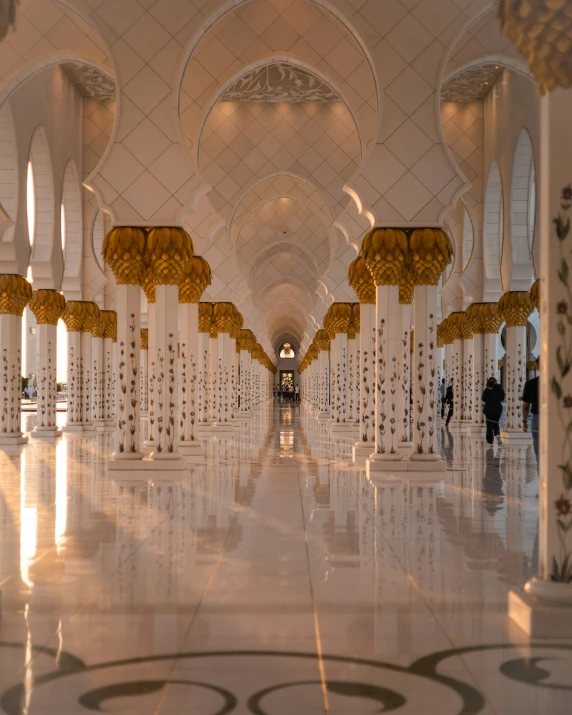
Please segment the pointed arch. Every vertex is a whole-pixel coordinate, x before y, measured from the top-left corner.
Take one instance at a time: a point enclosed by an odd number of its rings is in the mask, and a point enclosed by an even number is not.
[[[536,183],[534,153],[531,137],[527,129],[523,127],[518,138],[514,157],[511,190],[511,252],[513,265],[518,265],[524,268],[530,266],[531,280],[533,274],[531,257],[536,218]]]

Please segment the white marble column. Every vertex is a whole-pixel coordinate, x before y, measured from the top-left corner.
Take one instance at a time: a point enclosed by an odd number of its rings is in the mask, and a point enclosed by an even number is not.
[[[1,362],[0,389],[0,446],[25,444],[29,439],[23,435],[21,428],[22,361],[21,351],[22,341],[22,318],[24,309],[31,297],[31,285],[21,276],[0,275],[0,356]]]
[[[199,382],[198,395],[198,403],[199,425],[202,426],[209,424],[209,396],[210,386],[209,381],[210,359],[210,340],[209,333],[201,331],[199,334],[198,348],[199,358],[199,369],[198,378]]]
[[[198,418],[199,360],[199,306],[197,302],[187,303],[180,302],[180,315],[179,397],[180,423],[180,450],[186,455],[200,458],[204,453],[204,448],[198,438],[197,429]]]
[[[105,423],[105,371],[104,348],[104,340],[105,326],[100,319],[92,330],[92,371],[91,375],[92,393],[92,421],[95,427],[104,427]]]
[[[485,358],[484,351],[485,337],[482,332],[476,332],[476,330],[481,330],[480,326],[473,325],[473,371],[472,394],[472,423],[468,430],[473,434],[481,434],[486,426],[486,422],[482,407],[482,394],[488,378],[485,371]]]
[[[399,287],[395,285],[385,285],[381,284],[376,286],[376,324],[377,338],[376,353],[375,404],[376,412],[375,451],[370,457],[367,464],[369,471],[382,471],[400,469],[403,456],[398,450],[399,438],[399,422],[398,401],[401,397],[401,388],[399,374],[401,343],[399,325]]]
[[[448,324],[452,333],[453,340],[452,353],[452,375],[453,389],[454,409],[451,427],[460,430],[463,423],[463,419],[464,377],[464,346],[463,331],[464,313],[458,311],[450,314],[448,318]]]
[[[541,99],[540,234],[539,238],[541,255],[540,268],[540,410],[539,455],[540,482],[539,497],[539,554],[537,575],[526,584],[524,594],[519,590],[509,594],[509,616],[532,637],[571,638],[572,632],[572,378],[570,346],[572,342],[572,277],[570,269],[572,246],[572,146],[570,140],[570,117],[572,113],[572,90],[556,88]]]
[[[360,438],[355,444],[353,450],[354,459],[368,457],[374,450],[375,445],[374,438],[375,416],[375,361],[377,339],[375,325],[375,303],[367,302],[360,302]],[[375,285],[372,290],[375,296]]]
[[[59,291],[46,289],[34,291],[29,307],[36,319],[37,327],[38,368],[37,383],[37,423],[32,433],[33,437],[53,438],[61,436],[61,431],[57,426],[57,338],[57,324],[65,308],[65,299]]]
[[[220,394],[222,387],[220,383],[222,379],[219,362],[218,337],[218,332],[215,325],[212,325],[209,334],[209,421],[211,425],[220,421],[220,414],[219,410],[220,402]]]
[[[416,285],[414,293],[414,348],[412,356],[412,372],[414,384],[413,447],[410,459],[412,463],[410,469],[418,470],[445,471],[445,466],[438,453],[436,423],[439,400],[439,387],[436,382],[436,356],[437,338],[436,334],[437,286],[435,280],[435,285]]]
[[[117,321],[116,372],[116,443],[113,460],[141,460],[143,456],[140,451],[140,419],[139,410],[140,388],[139,356],[141,292],[140,285],[118,284],[116,295]]]
[[[115,356],[117,328],[117,315],[115,311],[103,311],[107,316],[107,322],[104,340],[105,381],[105,394],[104,398],[105,410],[105,422],[106,426],[113,426],[115,423]]]
[[[347,422],[353,426],[359,423],[359,384],[357,375],[359,370],[358,357],[359,315],[359,303],[351,304],[352,310],[352,316],[347,335],[347,349],[348,353],[347,366],[348,383],[347,384]],[[357,307],[357,317],[354,313],[354,307]]]
[[[251,367],[252,359],[249,349],[254,341],[254,337],[250,330],[241,329],[238,336],[237,340],[239,367],[238,373],[239,391],[239,401],[238,418],[242,421],[248,420],[251,415]]]
[[[400,387],[398,394],[398,449],[405,454],[409,454],[412,448],[411,435],[411,402],[410,398],[411,388],[411,336],[412,304],[400,301],[399,308],[399,338],[400,342],[399,357],[399,367],[398,371]]]
[[[530,432],[522,431],[522,403],[521,399],[526,377],[527,346],[526,337],[526,328],[528,317],[532,311],[532,306],[529,294],[521,291],[507,292],[502,296],[499,302],[499,311],[506,324],[506,377],[505,382],[506,404],[506,424],[501,433],[502,443],[529,443],[531,439]]]
[[[472,331],[465,331],[463,339],[463,413],[462,417],[463,423],[463,428],[466,429],[473,419],[474,401],[473,397],[474,383],[474,347],[473,334],[470,338],[466,336]],[[480,398],[477,404],[477,409],[480,404]]]
[[[148,397],[149,377],[149,332],[148,328],[141,328],[140,351],[140,372],[141,378],[140,415],[143,419],[148,417],[149,401]]]
[[[144,289],[147,299],[148,348],[147,353],[147,399],[148,403],[146,440],[143,442],[143,446],[148,449],[154,449],[157,414],[156,409],[156,370],[157,364],[156,347],[155,294],[155,286],[147,284]]]
[[[178,399],[178,320],[179,311],[178,294],[178,284],[157,284],[156,289],[155,314],[155,352],[156,356],[155,409],[156,414],[155,447],[150,456],[155,461],[182,459],[178,450],[179,436]],[[140,327],[136,334],[140,336]]]

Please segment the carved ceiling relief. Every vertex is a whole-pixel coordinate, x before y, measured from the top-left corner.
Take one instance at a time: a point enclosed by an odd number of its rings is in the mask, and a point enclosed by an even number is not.
[[[228,88],[221,97],[221,101],[280,102],[310,102],[325,103],[342,101],[338,94],[319,78],[303,69],[288,63],[282,63],[278,62],[254,69],[241,77]]]
[[[62,64],[62,69],[83,97],[100,101],[116,100],[116,90],[113,78],[94,67],[77,62],[67,62]]]
[[[488,63],[470,68],[452,77],[443,84],[441,91],[441,102],[456,102],[465,103],[484,98],[499,78],[503,71],[503,67],[493,63]]]

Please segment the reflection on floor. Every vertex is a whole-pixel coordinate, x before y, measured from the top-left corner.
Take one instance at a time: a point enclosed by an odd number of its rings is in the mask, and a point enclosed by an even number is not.
[[[110,481],[104,468],[112,434],[67,435],[55,445],[34,440],[14,453],[0,452],[0,710],[11,715],[65,715],[101,710],[113,713],[219,715],[226,713],[270,715],[350,715],[390,711],[410,715],[572,713],[572,642],[526,644],[524,635],[511,629],[505,616],[507,590],[527,579],[533,568],[537,525],[536,462],[531,448],[486,447],[485,442],[442,431],[442,450],[449,468],[446,480],[368,482],[365,471],[349,462],[350,441],[336,440],[293,404],[261,412],[251,425],[238,427],[234,438],[208,441],[206,460],[178,481]],[[26,416],[28,430],[35,418]]]

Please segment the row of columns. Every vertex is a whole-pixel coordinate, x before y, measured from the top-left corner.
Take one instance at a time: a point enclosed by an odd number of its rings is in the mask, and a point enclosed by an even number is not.
[[[329,417],[332,433],[340,433],[350,426],[359,425],[359,438],[354,448],[354,457],[368,457],[368,469],[375,472],[444,470],[444,464],[438,454],[436,425],[439,397],[437,331],[437,285],[442,271],[453,256],[450,240],[442,230],[430,228],[407,231],[400,229],[374,229],[364,238],[361,254],[350,266],[348,279],[360,300],[359,304],[334,303],[324,317],[324,328],[330,341],[330,356],[328,364],[318,356],[328,348],[322,331],[318,331],[301,363],[303,400],[312,409],[319,409],[321,419],[328,410],[322,388],[321,399],[319,385],[330,384]],[[351,329],[352,323],[359,326],[359,349],[350,347],[351,339],[358,331]],[[330,370],[328,380],[323,376],[326,368]]]

